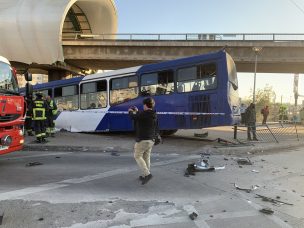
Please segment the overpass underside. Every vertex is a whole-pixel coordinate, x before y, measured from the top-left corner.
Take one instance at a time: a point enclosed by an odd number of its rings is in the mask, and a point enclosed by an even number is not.
[[[63,41],[63,46],[65,62],[76,67],[90,69],[98,69],[109,70],[122,68],[169,60],[211,52],[220,50],[224,48],[232,56],[236,63],[238,72],[254,72],[255,52],[251,49],[254,47],[260,47],[264,48],[258,54],[258,63],[257,72],[264,73],[304,73],[304,41],[248,41],[149,41],[97,40],[87,40],[71,40]]]

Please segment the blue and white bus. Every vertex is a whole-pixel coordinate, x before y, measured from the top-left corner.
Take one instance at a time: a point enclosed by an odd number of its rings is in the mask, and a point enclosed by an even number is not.
[[[212,53],[163,62],[90,75],[64,80],[54,81],[34,86],[34,91],[40,91],[54,98],[57,104],[59,112],[55,122],[56,128],[63,129],[73,132],[96,132],[133,131],[133,125],[127,111],[130,106],[137,106],[141,111],[142,107],[142,101],[146,96],[151,96],[155,99],[160,128],[164,134],[173,134],[179,129],[197,129],[217,126],[232,125],[238,123],[240,118],[237,73],[234,60],[224,51]]]

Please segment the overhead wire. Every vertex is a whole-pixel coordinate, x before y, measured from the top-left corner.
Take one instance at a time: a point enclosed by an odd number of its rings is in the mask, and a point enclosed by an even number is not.
[[[298,3],[293,0],[288,0],[295,6],[304,14],[304,11]]]

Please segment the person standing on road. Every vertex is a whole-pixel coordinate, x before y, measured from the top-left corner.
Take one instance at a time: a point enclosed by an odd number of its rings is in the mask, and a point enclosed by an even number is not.
[[[47,126],[46,131],[47,136],[55,137],[55,125],[54,121],[55,117],[57,114],[57,106],[54,100],[49,96],[46,97],[46,102],[48,106],[48,111],[46,115],[47,118],[46,123],[47,121],[46,128]]]
[[[155,105],[155,101],[151,98],[147,98],[143,100],[143,111],[138,111],[137,107],[131,107],[128,109],[130,118],[134,121],[135,132],[136,134],[136,142],[134,146],[134,157],[136,161],[142,172],[142,176],[139,177],[143,185],[147,183],[152,177],[152,175],[150,172],[150,159],[152,148],[154,144],[154,140],[157,129],[157,116],[154,110]]]
[[[28,136],[34,136],[33,132],[32,123],[32,114],[33,102],[32,95],[28,95],[30,96],[25,97],[27,109],[26,109],[25,126],[24,124],[25,128],[26,132],[27,132]]]
[[[245,120],[245,116],[246,106],[243,102],[240,107],[241,120],[241,124],[242,124],[246,123],[244,122]]]
[[[263,115],[263,119],[262,124],[266,124],[267,119],[269,114],[269,108],[270,107],[266,106],[261,110],[261,114]]]
[[[35,134],[37,139],[36,142],[39,143],[43,143],[47,141],[45,139],[46,135],[46,130],[45,126],[46,116],[46,112],[48,111],[48,107],[45,100],[43,98],[43,94],[38,92],[37,94],[36,92],[36,98],[33,102],[33,117],[32,119],[34,123],[35,130]]]
[[[247,127],[247,138],[248,140],[252,140],[251,136],[251,132],[252,132],[253,138],[254,141],[258,141],[257,137],[256,136],[256,115],[255,104],[251,103],[249,107],[246,109],[245,114],[245,124]]]

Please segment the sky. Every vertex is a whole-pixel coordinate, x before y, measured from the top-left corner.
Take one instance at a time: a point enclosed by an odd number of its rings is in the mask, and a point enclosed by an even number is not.
[[[118,16],[118,33],[300,33],[304,34],[304,0],[219,0],[115,0]],[[267,84],[273,87],[278,101],[288,102],[294,102],[293,97],[293,74],[267,74],[257,73],[256,89],[263,89]],[[239,91],[240,97],[247,97],[252,89],[254,73],[238,73],[239,83],[240,87]],[[304,74],[300,74],[299,85],[299,93],[304,95]]]

